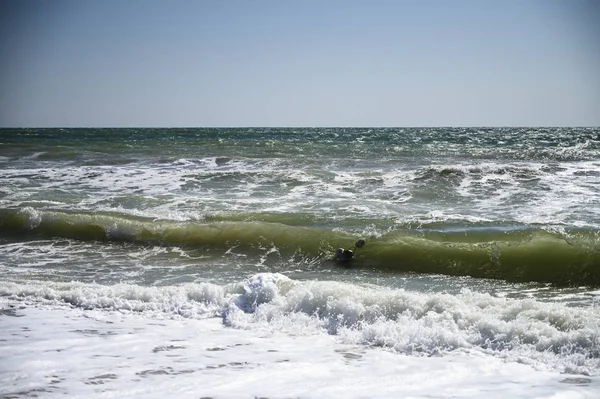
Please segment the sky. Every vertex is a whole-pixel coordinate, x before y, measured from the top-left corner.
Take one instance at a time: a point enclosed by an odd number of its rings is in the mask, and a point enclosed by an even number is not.
[[[0,127],[186,127],[283,126],[304,127],[337,126],[600,126],[600,0],[301,0],[160,0],[0,0]]]

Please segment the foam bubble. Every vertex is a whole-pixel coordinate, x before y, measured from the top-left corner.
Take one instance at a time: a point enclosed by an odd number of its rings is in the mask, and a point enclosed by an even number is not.
[[[40,212],[35,209],[31,207],[25,207],[18,212],[25,217],[25,225],[30,229],[34,229],[39,226],[42,221],[42,217]]]

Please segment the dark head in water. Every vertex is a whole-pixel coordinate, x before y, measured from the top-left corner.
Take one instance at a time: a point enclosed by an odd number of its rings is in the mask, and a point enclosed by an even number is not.
[[[343,262],[344,263],[349,262],[353,259],[354,255],[354,251],[347,249],[339,248],[337,249],[336,250],[336,255],[339,262]],[[355,244],[356,247],[359,248],[365,245],[365,240],[361,239],[359,239]]]
[[[351,261],[354,255],[353,251],[341,248],[336,249],[336,254],[339,262],[347,262]]]

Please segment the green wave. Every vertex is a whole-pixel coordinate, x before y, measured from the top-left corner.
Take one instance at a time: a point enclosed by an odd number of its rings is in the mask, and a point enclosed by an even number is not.
[[[156,220],[119,214],[70,212],[58,211],[41,211],[26,208],[21,210],[13,209],[0,210],[0,226],[5,235],[39,234],[50,237],[60,237],[80,240],[117,241],[190,247],[210,246],[220,248],[229,248],[235,245],[250,250],[261,247],[266,244],[272,244],[281,250],[299,250],[311,254],[318,254],[335,246],[343,246],[352,242],[353,237],[348,233],[331,230],[259,221],[224,220],[199,222],[195,221],[179,222]]]
[[[241,250],[255,252],[274,246],[282,253],[300,252],[331,263],[336,247],[352,248],[356,239],[365,238],[367,242],[362,248],[353,248],[356,256],[350,266],[375,268],[391,272],[414,272],[501,279],[512,281],[532,281],[566,285],[600,286],[600,230],[588,229],[573,229],[566,231],[554,231],[538,227],[513,229],[501,228],[465,228],[460,231],[454,227],[451,231],[403,229],[389,232],[378,237],[361,237],[342,230],[272,222],[219,218],[221,220],[176,222],[154,220],[117,214],[50,211],[41,211],[26,208],[0,210],[0,230],[3,235],[16,239],[21,235],[38,235],[83,240],[129,242],[145,245],[158,245],[225,250],[234,246]],[[289,220],[287,216],[281,220]]]
[[[472,234],[465,237],[466,242],[433,240],[420,236],[396,234],[382,241],[371,242],[364,254],[365,263],[370,264],[373,258],[378,265],[384,265],[391,271],[407,271],[487,278],[505,279],[511,281],[528,281],[547,282],[563,285],[600,285],[600,245],[597,233],[590,233],[576,245],[570,236],[538,229],[521,237],[524,233],[502,239],[501,234],[482,235]]]

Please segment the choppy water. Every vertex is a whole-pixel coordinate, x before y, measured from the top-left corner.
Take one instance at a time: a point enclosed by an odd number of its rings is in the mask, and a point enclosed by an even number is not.
[[[600,389],[600,129],[475,129],[6,129],[0,132],[0,320],[7,327],[0,332],[0,356],[12,365],[0,368],[0,394],[7,396],[97,395],[158,396],[174,389],[170,381],[177,377],[182,397],[338,397],[459,396],[535,397],[555,395],[593,397]],[[99,358],[98,339],[114,348],[113,359],[138,373],[118,372]],[[284,359],[291,368],[269,387],[263,384]],[[353,262],[339,264],[334,257],[337,247],[354,250]],[[65,359],[51,357],[36,363],[40,346],[50,353],[57,347]],[[150,349],[140,352],[121,344],[136,336]],[[381,383],[390,376],[390,366],[407,377],[393,385]],[[426,370],[439,378],[429,387],[417,387]],[[248,378],[246,385],[230,386],[224,382],[234,376]],[[76,358],[88,361],[87,372],[75,372]],[[309,355],[289,354],[290,339]],[[303,384],[316,384],[322,378],[328,389],[302,389]],[[367,391],[349,385],[360,376]],[[490,375],[479,376],[483,364],[490,364]],[[156,323],[165,327],[158,336],[152,332]],[[116,320],[122,325],[116,330],[105,323]],[[353,247],[358,238],[367,241],[362,248]],[[231,354],[239,343],[249,349]],[[156,360],[158,353],[176,358]],[[291,373],[307,364],[302,375]],[[288,353],[280,360],[272,353]]]

